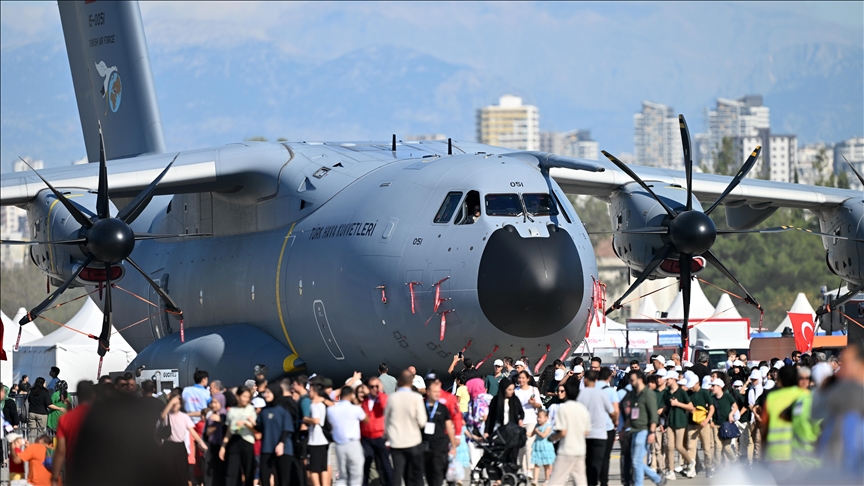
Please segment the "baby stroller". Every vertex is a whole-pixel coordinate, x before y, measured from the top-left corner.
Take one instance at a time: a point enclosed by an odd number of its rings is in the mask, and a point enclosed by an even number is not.
[[[519,449],[524,447],[527,441],[525,430],[517,424],[511,423],[500,427],[492,434],[486,443],[476,443],[484,452],[476,466],[471,472],[470,484],[477,486],[491,486],[497,484],[508,486],[523,486],[528,484],[528,480],[520,469],[517,458]]]

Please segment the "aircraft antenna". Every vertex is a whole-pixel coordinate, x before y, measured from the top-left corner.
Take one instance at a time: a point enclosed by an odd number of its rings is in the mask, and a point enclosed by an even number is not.
[[[453,155],[452,150],[452,138],[448,138],[448,155]]]
[[[391,151],[395,153],[396,151],[396,136],[394,133],[392,136],[392,140]]]

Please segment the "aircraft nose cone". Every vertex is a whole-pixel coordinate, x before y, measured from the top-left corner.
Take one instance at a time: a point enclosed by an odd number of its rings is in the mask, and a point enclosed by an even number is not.
[[[550,228],[550,237],[522,238],[513,226],[506,226],[491,235],[484,250],[480,263],[477,289],[481,309],[488,320],[501,331],[517,337],[534,338],[552,334],[565,328],[577,314],[581,306],[584,288],[583,271],[577,248],[567,232]]]

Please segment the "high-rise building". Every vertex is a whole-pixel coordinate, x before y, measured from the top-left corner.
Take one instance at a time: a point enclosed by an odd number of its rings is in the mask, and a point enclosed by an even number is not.
[[[796,164],[794,168],[797,174],[799,183],[813,185],[818,182],[827,180],[834,171],[834,150],[833,146],[820,142],[802,146],[798,148]],[[794,174],[792,177],[794,182]]]
[[[539,150],[542,152],[552,153],[560,155],[564,155],[564,133],[560,132],[539,132]]]
[[[750,173],[750,177],[757,177],[779,182],[794,182],[794,170],[798,166],[797,157],[797,135],[772,134],[769,128],[757,129],[755,134],[733,137],[736,166],[736,171],[757,146],[762,146],[761,153]]]
[[[15,206],[1,206],[0,211],[0,238],[12,240],[25,240],[29,238],[29,232],[26,211]],[[29,247],[22,245],[0,245],[0,261],[3,267],[18,266],[24,264]],[[21,160],[15,160],[12,165],[15,172],[20,172],[30,170]],[[35,169],[43,169],[43,161],[26,157],[27,162]]]
[[[855,167],[859,174],[864,174],[864,137],[854,137],[836,144],[834,150],[834,171],[838,174],[842,172],[849,172],[850,188],[864,190],[864,188],[856,176],[849,169],[847,161]]]
[[[599,143],[595,141],[591,138],[590,130],[577,129],[567,132],[540,132],[540,151],[545,152],[553,153],[566,156],[591,160],[598,160],[599,154]]]
[[[522,99],[512,95],[504,95],[499,100],[499,104],[485,107],[477,110],[477,139],[481,143],[520,150],[538,150],[540,146],[539,117],[539,111],[536,106],[522,104]]]
[[[634,114],[634,145],[637,163],[643,165],[675,169],[683,169],[683,150],[680,135],[679,122],[677,116],[672,108],[661,104],[643,101],[641,112]]]
[[[770,130],[770,108],[763,106],[763,100],[761,95],[747,95],[735,100],[718,98],[716,109],[707,113],[708,129],[707,137],[701,140],[694,153],[700,164],[713,168],[714,155],[722,146],[723,137],[754,137],[759,136],[761,130]]]

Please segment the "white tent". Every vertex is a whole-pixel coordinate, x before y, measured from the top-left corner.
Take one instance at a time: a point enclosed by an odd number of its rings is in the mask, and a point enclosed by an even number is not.
[[[714,313],[718,319],[727,318],[734,319],[738,319],[742,317],[735,306],[728,294],[723,293],[715,308]]]
[[[659,317],[659,310],[653,298],[649,295],[641,299],[640,305],[635,316],[638,318],[655,318]]]
[[[713,316],[715,307],[710,302],[704,294],[698,281],[694,279],[691,286],[691,302],[689,315],[691,319],[698,318],[708,318]],[[682,292],[679,291],[669,308],[667,310],[667,319],[683,319],[683,301]]]
[[[41,338],[19,347],[19,351],[15,354],[14,379],[18,380],[22,374],[30,375],[32,380],[39,376],[48,377],[49,368],[56,365],[61,371],[59,376],[69,384],[70,390],[74,390],[78,380],[96,380],[98,367],[97,341],[89,337],[85,334],[100,335],[103,317],[101,310],[95,302],[88,298],[79,312],[63,327]],[[122,371],[135,358],[136,353],[120,334],[112,334],[110,344],[111,350],[105,355],[101,374],[107,374],[111,371]]]
[[[788,312],[797,313],[810,313],[815,320],[816,315],[815,311],[810,303],[807,299],[804,293],[799,293]],[[787,327],[791,329],[791,321],[787,315],[778,327],[773,331],[778,333],[782,332]]]
[[[627,342],[626,325],[617,322],[606,316],[604,323],[602,313],[598,313],[590,324],[591,326],[589,335],[576,350],[578,352],[586,352],[585,345],[592,351],[596,348],[625,348]],[[629,336],[629,348],[650,348],[655,346],[657,341],[655,333],[640,331],[630,331]]]

